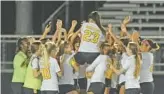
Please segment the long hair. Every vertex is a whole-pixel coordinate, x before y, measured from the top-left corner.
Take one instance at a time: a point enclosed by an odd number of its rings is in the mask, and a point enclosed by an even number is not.
[[[55,51],[57,51],[55,44],[52,42],[48,42],[46,43],[44,44],[46,45],[42,45],[43,54],[42,55],[43,64],[44,68],[41,70],[43,78],[44,79],[50,79],[51,78],[50,69],[50,64],[49,57],[51,56],[51,52],[54,50]]]
[[[137,78],[140,74],[141,65],[141,61],[138,51],[139,51],[136,43],[129,43],[129,49],[131,49],[133,55],[135,55],[135,63],[136,67],[135,65],[134,77]]]
[[[56,47],[57,48],[54,43],[50,42],[47,42],[45,45],[47,52],[48,55],[50,55],[53,49],[54,50],[56,51]]]
[[[52,50],[56,51],[56,47],[54,43],[50,42],[48,42],[44,45],[42,45],[43,54],[42,57],[45,65],[46,67],[49,62],[49,58],[51,55]]]
[[[88,19],[90,19],[94,20],[97,25],[105,36],[106,33],[106,30],[104,29],[100,21],[100,17],[101,18],[97,11],[95,11],[91,12],[88,16]]]
[[[101,54],[104,54],[103,49],[106,47],[111,47],[111,45],[109,45],[109,44],[106,40],[104,43],[103,41],[101,45],[100,46]],[[108,53],[106,54],[109,54],[109,50]]]
[[[75,44],[78,43],[80,44],[81,41],[79,36],[77,36],[74,40],[72,46],[73,44],[73,49],[75,52],[76,48],[75,50]]]
[[[100,46],[101,50],[102,49],[107,46],[110,46],[107,41],[103,42],[102,43]]]

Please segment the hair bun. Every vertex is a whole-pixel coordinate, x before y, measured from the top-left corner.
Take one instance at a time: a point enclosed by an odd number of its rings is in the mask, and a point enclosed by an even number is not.
[[[157,44],[159,43],[152,42],[154,41],[150,39],[147,39],[148,42],[151,47],[151,50],[155,51],[159,49],[161,47]]]
[[[157,50],[161,47],[156,43],[153,43],[152,48],[152,50]]]

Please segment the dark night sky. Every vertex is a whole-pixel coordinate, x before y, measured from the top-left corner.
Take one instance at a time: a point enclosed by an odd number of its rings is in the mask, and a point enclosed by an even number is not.
[[[49,16],[54,11],[64,2],[62,1],[33,1],[33,26],[34,34],[40,34],[42,33],[41,29],[41,25]],[[13,34],[15,33],[16,19],[16,11],[15,9],[16,5],[15,1],[2,1],[1,4],[1,33],[4,34]],[[69,11],[70,11],[69,17],[69,21],[68,25],[70,26],[71,22],[71,20],[75,19],[79,21],[80,21],[80,1],[75,1],[77,2],[71,2]],[[91,11],[96,10],[96,8],[95,1],[84,1],[84,9],[83,7],[84,13],[84,20],[88,19],[87,18],[87,16]],[[63,22],[65,18],[64,13],[59,14],[57,18],[59,18],[63,20]],[[99,7],[105,2],[99,2],[97,3]],[[81,25],[79,23],[77,28]],[[57,19],[54,19],[54,23],[56,20]]]

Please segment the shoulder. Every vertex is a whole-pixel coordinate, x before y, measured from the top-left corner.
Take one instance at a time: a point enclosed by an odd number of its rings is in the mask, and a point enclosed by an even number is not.
[[[153,53],[149,52],[145,53],[142,53],[142,57],[145,58],[143,57],[147,58],[145,57],[149,58],[153,58],[153,56],[154,58]]]
[[[36,55],[32,55],[31,60],[38,60],[39,59]]]
[[[96,60],[103,58],[103,57],[104,56],[101,55],[97,56],[98,57],[94,60],[98,59]]]
[[[135,55],[131,55],[133,56],[129,56],[126,58],[126,62],[131,62],[135,60]]]
[[[20,51],[14,56],[17,58],[27,58],[26,54]]]
[[[50,62],[53,63],[57,63],[57,60],[54,58],[50,57]]]
[[[38,63],[39,62],[39,58],[37,56],[33,55],[32,56],[30,60],[31,63],[34,64]]]
[[[150,53],[149,51],[149,56],[153,58],[153,53]]]
[[[82,27],[86,26],[90,23],[85,22],[82,24]]]
[[[109,59],[111,58],[107,55],[99,55],[101,58],[105,59]]]
[[[123,52],[122,57],[126,58],[124,57],[130,57],[126,54],[128,53],[124,53]]]

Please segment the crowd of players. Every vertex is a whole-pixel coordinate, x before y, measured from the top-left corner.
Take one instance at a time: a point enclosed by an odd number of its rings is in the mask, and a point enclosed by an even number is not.
[[[51,22],[46,26],[43,35],[38,39],[29,36],[20,38],[17,42],[16,54],[13,61],[14,70],[13,75],[11,87],[12,87],[12,94],[77,94],[141,94],[153,94],[154,90],[153,75],[152,77],[153,67],[153,53],[160,48],[157,43],[150,39],[143,39],[137,31],[134,31],[131,35],[127,30],[127,26],[130,22],[130,17],[128,16],[124,18],[120,25],[121,28],[119,36],[115,34],[112,30],[112,24],[109,24],[108,27],[102,27],[100,20],[100,16],[97,11],[92,11],[88,16],[88,21],[82,23],[80,28],[75,32],[75,28],[78,23],[74,19],[70,28],[67,33],[67,31],[62,25],[62,20],[57,20],[56,26],[56,30],[54,34],[51,39],[46,38],[46,35],[50,32],[51,26]]]

